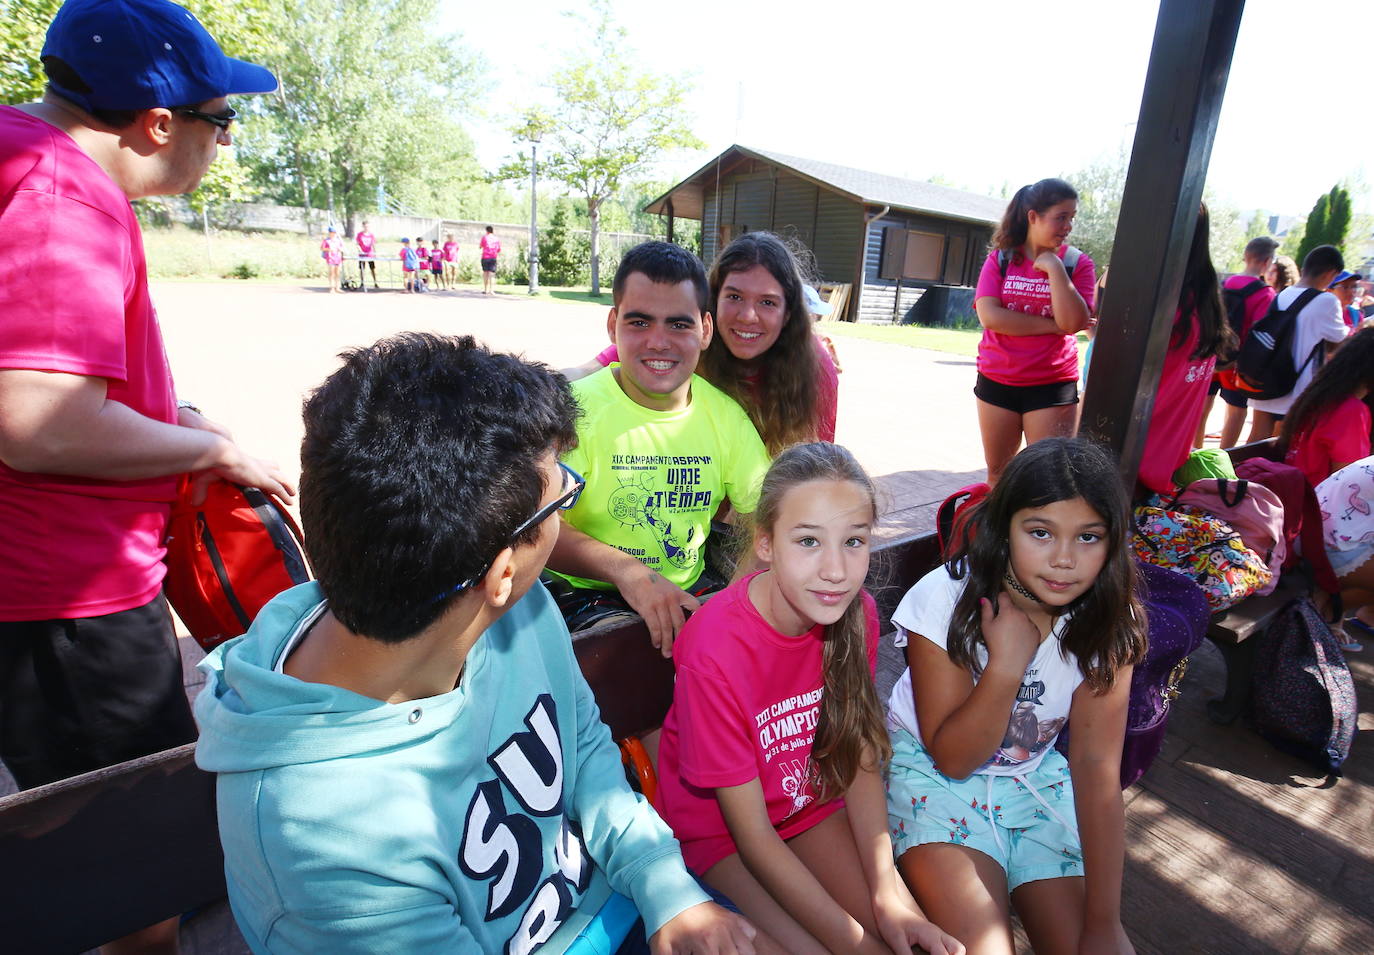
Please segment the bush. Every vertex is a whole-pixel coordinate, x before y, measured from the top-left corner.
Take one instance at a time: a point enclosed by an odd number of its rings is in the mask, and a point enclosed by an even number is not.
[[[566,205],[560,202],[555,207],[548,226],[541,233],[539,239],[540,283],[555,286],[572,286],[586,284],[590,278],[590,253],[588,241],[583,237],[575,236],[570,232]]]
[[[249,262],[241,262],[228,272],[224,277],[245,280],[254,279],[259,276],[257,268]]]

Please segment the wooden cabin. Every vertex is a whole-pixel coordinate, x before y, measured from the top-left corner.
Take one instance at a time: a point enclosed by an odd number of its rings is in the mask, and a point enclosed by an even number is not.
[[[1005,208],[1006,201],[930,183],[733,145],[647,206],[646,211],[667,216],[670,239],[676,217],[702,221],[702,258],[708,262],[733,238],[751,230],[767,229],[792,239],[810,251],[821,282],[851,286],[858,294],[851,294],[840,318],[849,321],[946,323],[964,313],[972,316],[972,292],[994,229]],[[922,306],[918,304],[930,289],[940,290]]]

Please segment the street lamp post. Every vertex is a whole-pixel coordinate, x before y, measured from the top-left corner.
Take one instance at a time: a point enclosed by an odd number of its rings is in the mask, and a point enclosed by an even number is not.
[[[538,264],[537,197],[537,146],[541,138],[537,132],[530,137],[531,145],[531,204],[528,270],[529,274],[529,295],[535,295],[538,291]]]

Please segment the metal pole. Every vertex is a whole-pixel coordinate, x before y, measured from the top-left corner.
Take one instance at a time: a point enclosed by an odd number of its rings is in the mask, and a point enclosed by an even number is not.
[[[531,142],[531,204],[529,254],[529,295],[535,295],[538,291],[538,250],[537,243],[538,239],[537,224],[537,143]]]

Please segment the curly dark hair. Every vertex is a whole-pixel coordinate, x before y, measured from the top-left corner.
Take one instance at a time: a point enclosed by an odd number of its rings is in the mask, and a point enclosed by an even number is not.
[[[980,598],[997,596],[1004,588],[1003,580],[1010,563],[1010,530],[1014,514],[1023,510],[1081,497],[1105,521],[1108,556],[1093,586],[1065,609],[1071,614],[1061,641],[1061,651],[1074,654],[1085,680],[1096,694],[1111,689],[1118,669],[1142,660],[1146,647],[1145,619],[1129,537],[1132,531],[1129,501],[1112,458],[1101,447],[1083,438],[1046,438],[1017,453],[988,496],[970,508],[967,534],[946,565],[948,573],[957,579],[967,575],[967,582],[954,606],[946,646],[951,661],[977,670],[976,647],[982,642]]]
[[[343,365],[305,400],[300,512],[312,564],[333,614],[353,632],[386,642],[403,642],[436,620],[459,595],[436,601],[436,596],[476,573],[509,543],[514,530],[538,510],[546,486],[540,459],[576,446],[576,408],[566,381],[545,366],[489,350],[472,338],[408,333],[343,353]],[[539,530],[532,527],[516,544],[531,544]]]

